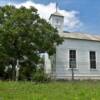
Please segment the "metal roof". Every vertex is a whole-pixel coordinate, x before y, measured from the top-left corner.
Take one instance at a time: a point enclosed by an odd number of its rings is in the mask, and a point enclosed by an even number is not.
[[[61,15],[57,10],[55,13],[51,14],[52,15],[64,17],[65,16]]]
[[[51,14],[50,18],[49,18],[50,20],[51,16],[56,16],[65,17],[57,11],[55,13]]]
[[[95,35],[88,34],[80,33],[76,33],[72,32],[74,33],[61,33],[60,36],[66,38],[72,39],[85,40],[98,41],[100,41],[100,36],[98,35],[99,36]]]

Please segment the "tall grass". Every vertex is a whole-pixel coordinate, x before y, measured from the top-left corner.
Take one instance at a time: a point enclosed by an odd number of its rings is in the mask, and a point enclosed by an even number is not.
[[[43,83],[38,83],[36,84],[37,83],[27,82],[0,82],[0,100],[100,100],[100,81],[78,81],[76,82],[59,82]]]

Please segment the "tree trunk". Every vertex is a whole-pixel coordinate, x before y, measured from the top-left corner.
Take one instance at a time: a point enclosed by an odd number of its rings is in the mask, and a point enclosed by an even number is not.
[[[15,77],[16,81],[18,81],[19,75],[19,68],[20,70],[19,64],[19,60],[17,58],[16,67],[16,76]]]
[[[19,60],[18,59],[14,61],[13,60],[12,69],[12,80],[14,81],[18,81],[19,75]]]
[[[12,68],[12,81],[15,81],[15,76],[16,72],[15,69],[15,65],[13,63]]]

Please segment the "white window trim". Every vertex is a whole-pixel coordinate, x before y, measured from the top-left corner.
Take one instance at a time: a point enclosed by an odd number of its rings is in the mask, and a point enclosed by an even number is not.
[[[69,59],[69,54],[70,50],[75,50],[76,51],[76,68],[73,69],[78,70],[79,70],[77,60],[78,57],[77,56],[78,56],[77,51],[77,49],[73,48],[69,48],[68,51],[68,70],[71,70],[73,68],[70,68],[69,61],[70,57]]]

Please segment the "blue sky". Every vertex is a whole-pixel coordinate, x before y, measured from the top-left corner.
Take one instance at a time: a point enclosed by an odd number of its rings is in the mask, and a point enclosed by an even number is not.
[[[59,12],[61,9],[61,11],[64,15],[64,10],[66,13],[65,15],[68,17],[64,18],[66,19],[65,22],[66,20],[65,27],[67,27],[63,29],[67,30],[74,31],[77,31],[85,33],[96,34],[100,34],[100,0],[58,0],[59,6]],[[53,7],[49,5],[51,4],[50,3],[56,4],[55,3],[56,0],[31,0],[35,5],[39,4],[47,7]],[[0,0],[0,5],[4,5],[9,3],[7,2],[13,2],[17,5],[19,5],[28,1],[29,0]],[[46,13],[41,12],[40,11],[40,15],[42,13],[43,16],[43,14],[45,15]],[[71,15],[70,18],[68,16]],[[77,26],[79,27],[75,27],[75,25]],[[70,24],[71,22],[73,24]],[[69,23],[70,25],[68,26]],[[66,28],[69,27],[68,29]],[[68,18],[70,19],[67,19]],[[72,25],[74,26],[71,26]]]

